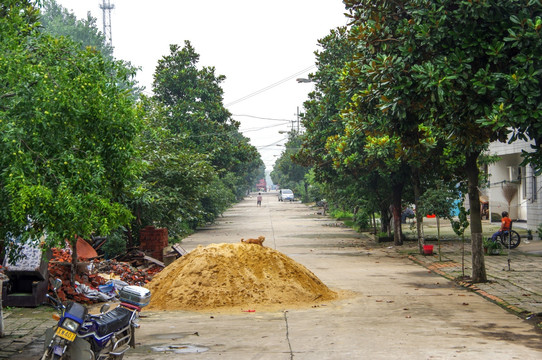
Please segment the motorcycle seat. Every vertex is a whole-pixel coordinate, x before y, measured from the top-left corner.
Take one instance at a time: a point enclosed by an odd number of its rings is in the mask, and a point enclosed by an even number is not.
[[[97,332],[98,336],[102,337],[110,333],[120,330],[128,325],[133,312],[123,307],[117,307],[111,311],[104,313],[100,318],[96,320]]]

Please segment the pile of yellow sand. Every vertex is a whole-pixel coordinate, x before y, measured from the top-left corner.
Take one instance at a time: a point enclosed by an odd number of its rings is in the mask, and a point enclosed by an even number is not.
[[[233,308],[260,309],[288,305],[309,305],[334,299],[338,296],[318,279],[311,271],[280,252],[260,245],[240,243],[224,244],[212,244],[206,247],[200,246],[168,266],[146,285],[152,295],[150,305],[145,309],[162,310],[204,310]]]

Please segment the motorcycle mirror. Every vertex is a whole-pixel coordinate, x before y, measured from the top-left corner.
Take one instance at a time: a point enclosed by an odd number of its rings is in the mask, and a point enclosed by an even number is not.
[[[61,287],[62,283],[61,279],[57,278],[54,280],[53,287],[53,288],[55,292]]]
[[[101,308],[100,311],[102,314],[108,311],[110,307],[110,304],[109,303],[105,303]]]

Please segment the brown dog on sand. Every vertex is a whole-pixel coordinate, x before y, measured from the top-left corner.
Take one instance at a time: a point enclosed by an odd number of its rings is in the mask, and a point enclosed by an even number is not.
[[[265,241],[265,237],[264,236],[260,236],[256,239],[254,239],[250,238],[245,240],[246,239],[241,239],[241,243],[242,242],[250,244],[258,244],[262,246],[263,246],[263,242]]]

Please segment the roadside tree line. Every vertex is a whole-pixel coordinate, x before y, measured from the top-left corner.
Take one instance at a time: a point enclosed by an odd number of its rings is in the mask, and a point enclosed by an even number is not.
[[[421,208],[424,197],[434,197],[435,188],[444,193],[446,198],[467,196],[469,202],[473,268],[472,280],[479,283],[487,280],[483,255],[479,189],[483,184],[483,175],[479,169],[488,158],[483,154],[491,141],[513,142],[518,139],[533,140],[532,152],[524,154],[524,164],[530,164],[539,172],[541,168],[542,114],[540,83],[542,79],[542,7],[539,1],[511,1],[507,0],[477,1],[427,0],[400,1],[344,0],[350,25],[333,30],[319,42],[321,50],[316,52],[317,71],[309,76],[316,86],[304,105],[303,123],[305,131],[300,137],[301,149],[288,158],[305,167],[312,184],[322,190],[327,199],[337,204],[370,214],[379,212],[384,227],[391,214],[395,245],[402,245],[400,218],[403,204],[412,203]],[[422,214],[419,210],[417,222],[420,252],[424,241],[421,230]]]
[[[106,252],[111,256],[138,242],[138,229],[150,225],[168,228],[171,237],[182,237],[204,223],[210,222],[241,197],[255,180],[262,176],[264,168],[258,152],[239,131],[239,125],[223,105],[222,76],[215,73],[214,67],[198,67],[199,56],[187,40],[182,46],[171,45],[170,52],[159,61],[154,76],[152,97],[143,95],[135,80],[136,69],[130,63],[115,59],[92,17],[80,20],[53,1],[7,0],[0,4],[0,193],[0,236],[12,250],[30,240],[42,239],[46,247],[63,246],[65,238],[75,243],[75,235],[87,238],[96,235],[111,236]]]

